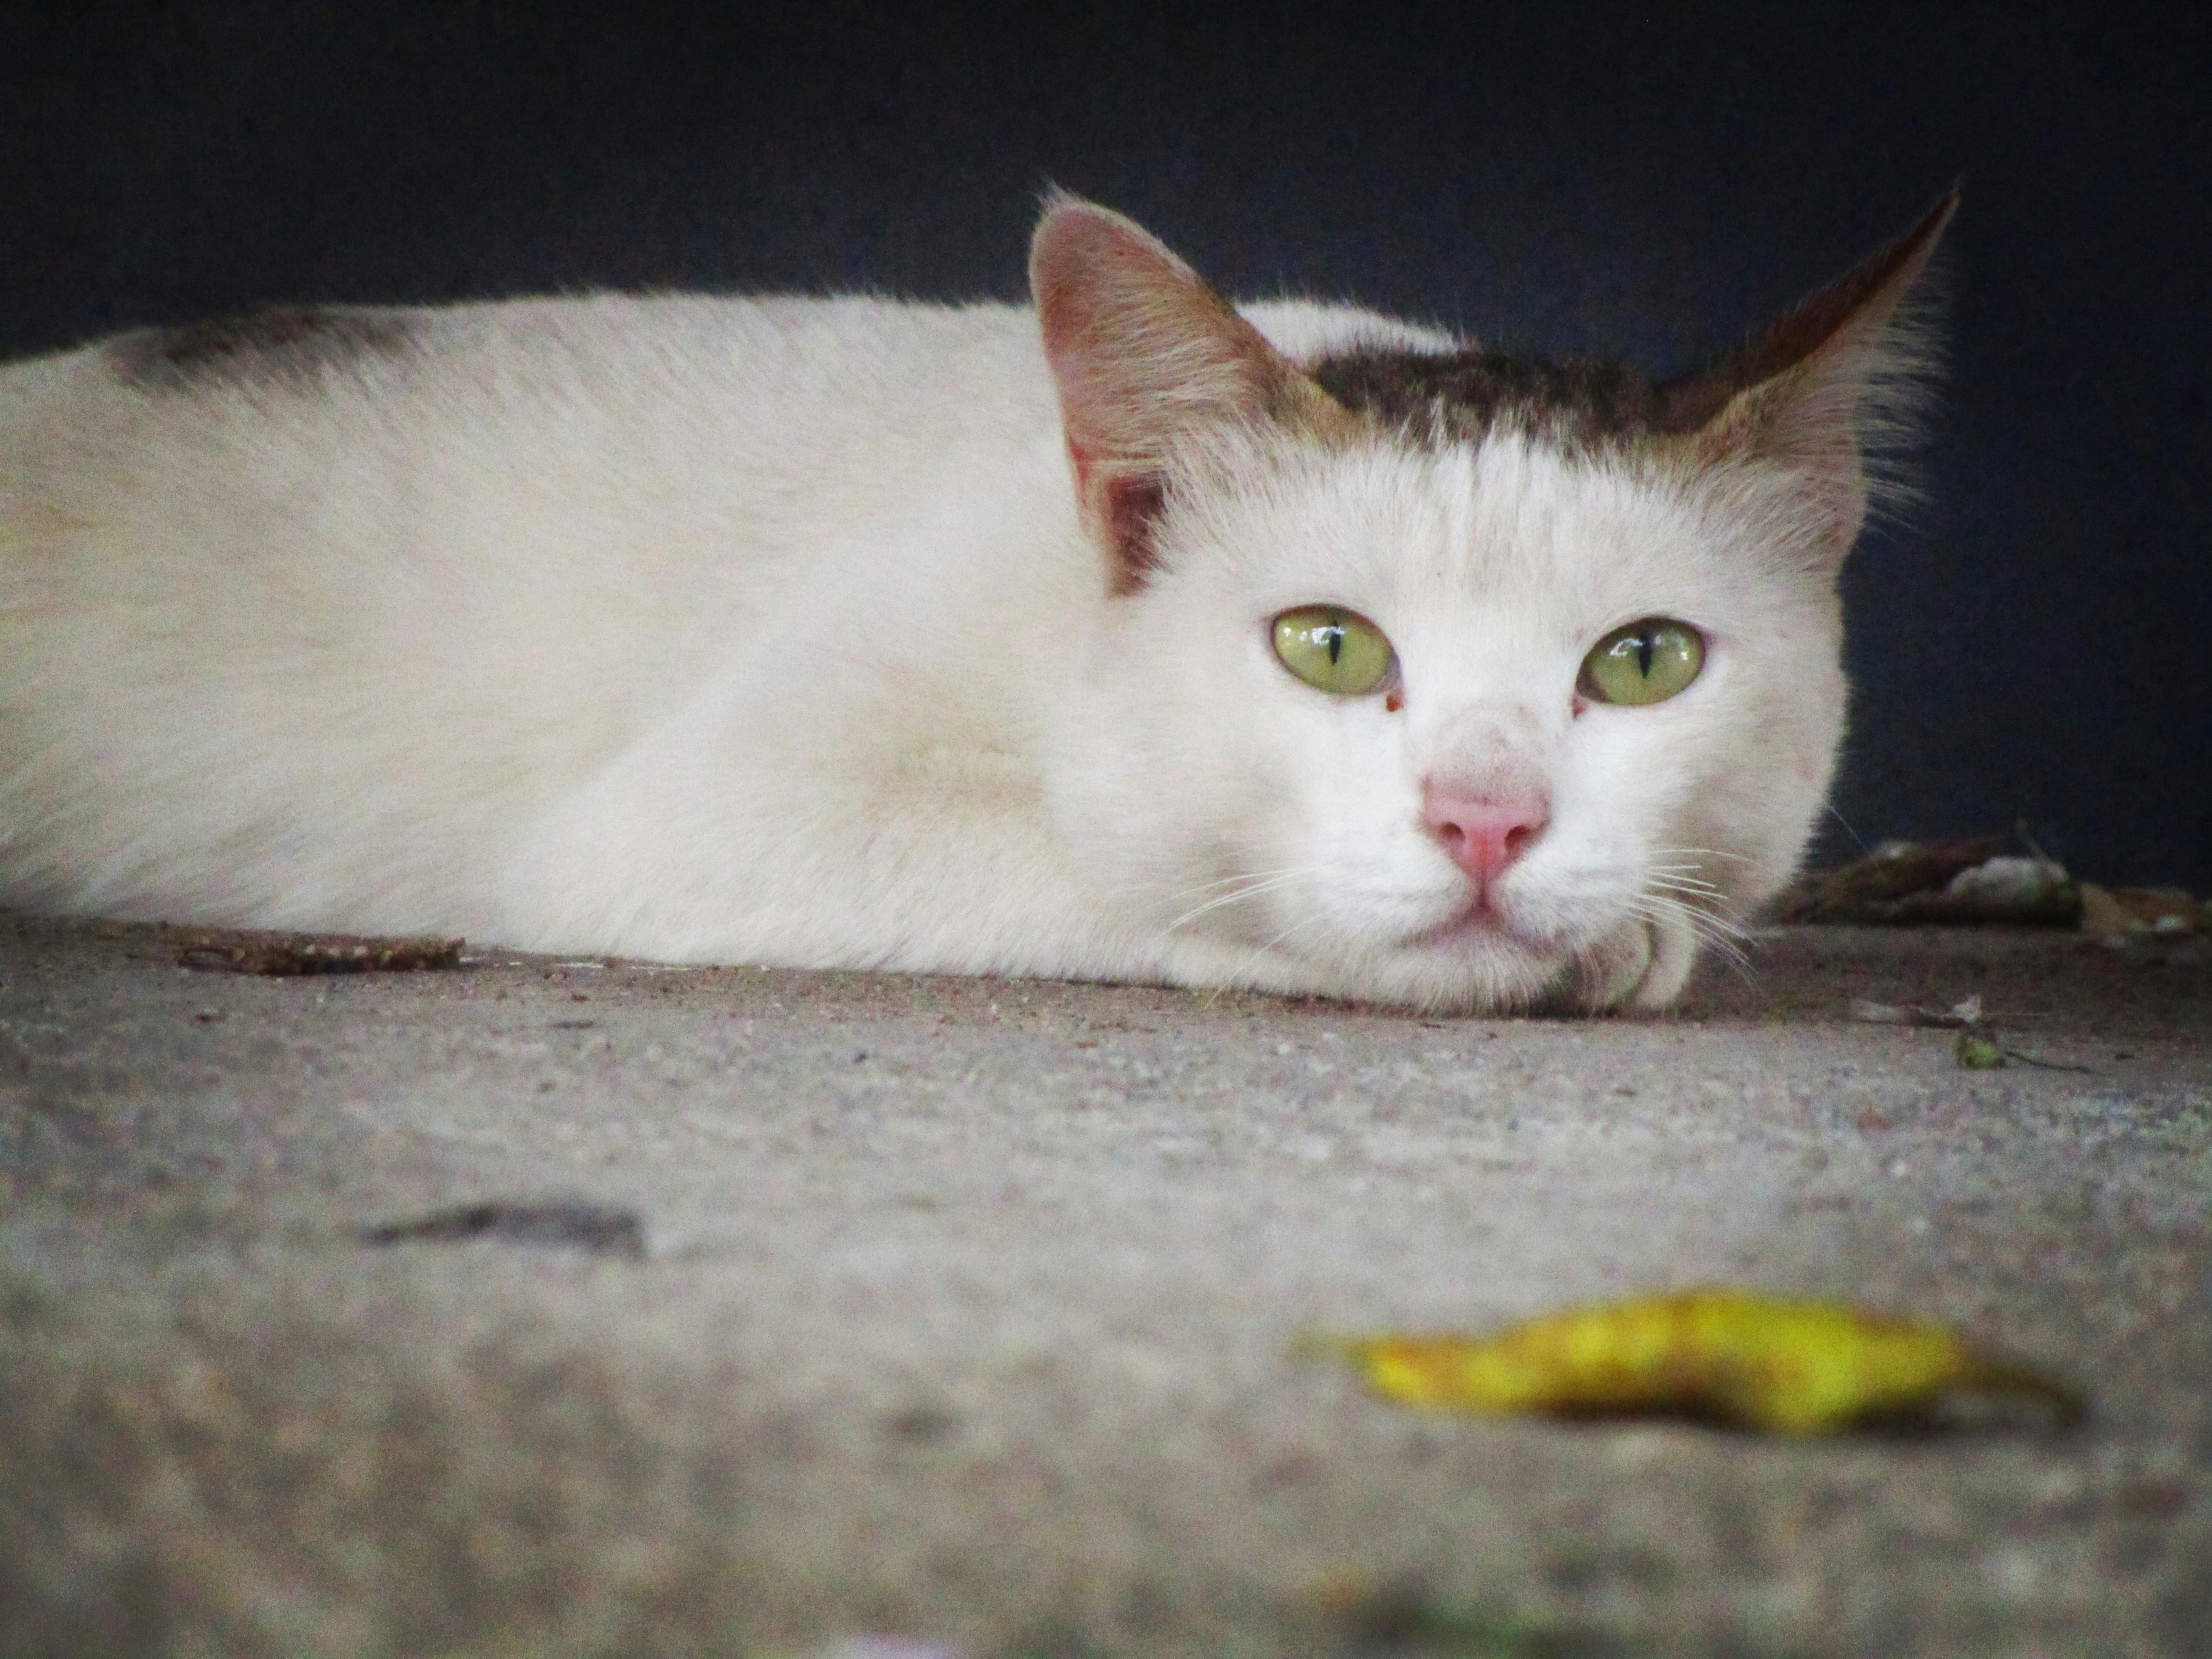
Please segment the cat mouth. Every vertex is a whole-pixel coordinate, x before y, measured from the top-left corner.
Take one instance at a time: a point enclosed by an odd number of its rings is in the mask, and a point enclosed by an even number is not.
[[[1447,949],[1506,945],[1539,954],[1548,954],[1541,942],[1525,933],[1497,907],[1486,890],[1443,921],[1412,934],[1403,942],[1407,947],[1419,949]]]

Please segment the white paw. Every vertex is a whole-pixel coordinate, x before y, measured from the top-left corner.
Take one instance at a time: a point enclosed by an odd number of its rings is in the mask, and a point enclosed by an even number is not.
[[[1656,921],[1632,920],[1577,960],[1575,1001],[1591,1012],[1627,1008],[1650,1012],[1666,1008],[1679,996],[1694,966],[1698,950],[1697,933],[1685,918],[1671,915]]]

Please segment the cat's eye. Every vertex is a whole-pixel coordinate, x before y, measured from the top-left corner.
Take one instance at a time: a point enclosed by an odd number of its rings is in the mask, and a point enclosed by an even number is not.
[[[1696,679],[1703,665],[1705,642],[1696,629],[1679,621],[1656,617],[1644,618],[1610,632],[1591,650],[1583,663],[1578,690],[1592,701],[1618,705],[1639,706],[1660,702],[1678,695]]]
[[[1286,668],[1305,684],[1330,695],[1363,696],[1381,690],[1390,678],[1395,658],[1388,638],[1371,623],[1354,612],[1335,606],[1313,605],[1286,611],[1273,619],[1273,647]]]

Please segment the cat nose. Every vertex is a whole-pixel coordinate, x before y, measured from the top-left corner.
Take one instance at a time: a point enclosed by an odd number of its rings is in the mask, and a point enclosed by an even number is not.
[[[1431,787],[1425,788],[1422,821],[1449,855],[1467,873],[1486,885],[1497,880],[1534,841],[1548,823],[1548,800],[1540,795],[1500,798],[1463,793]]]

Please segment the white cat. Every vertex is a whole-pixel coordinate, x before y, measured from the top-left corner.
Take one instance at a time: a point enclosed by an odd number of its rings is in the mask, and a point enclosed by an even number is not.
[[[1656,1009],[1678,994],[1697,951],[1790,875],[1827,785],[1844,717],[1836,577],[1866,511],[1869,445],[1911,385],[1899,318],[1954,201],[1712,368],[1656,387],[1625,368],[1485,356],[1465,342],[1352,309],[1282,302],[1233,309],[1126,218],[1059,197],[1035,234],[1032,310],[840,300],[599,297],[417,310],[303,312],[133,336],[0,370],[0,900],[51,912],[373,933],[445,932],[567,953],[1249,986],[1467,1010],[1553,1002]]]

